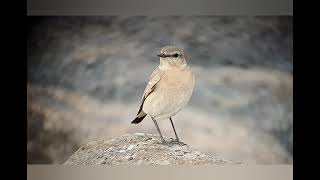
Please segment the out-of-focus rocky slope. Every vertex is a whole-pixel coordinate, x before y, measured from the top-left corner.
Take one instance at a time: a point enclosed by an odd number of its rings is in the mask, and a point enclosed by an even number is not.
[[[187,61],[197,75],[194,92],[187,106],[173,118],[180,138],[186,143],[210,153],[218,154],[227,159],[245,162],[273,164],[272,163],[292,163],[293,123],[293,92],[292,17],[285,16],[249,17],[242,16],[222,17],[218,16],[158,17],[90,16],[92,17],[32,17],[33,20],[28,29],[27,46],[27,114],[28,131],[27,148],[28,163],[62,163],[78,148],[98,138],[118,137],[124,134],[137,132],[154,133],[157,131],[149,117],[137,125],[130,124],[139,107],[143,91],[150,73],[159,63],[159,58],[155,56],[163,45],[175,45],[185,49],[188,56]],[[164,135],[170,137],[174,136],[169,121],[164,120],[158,123]]]

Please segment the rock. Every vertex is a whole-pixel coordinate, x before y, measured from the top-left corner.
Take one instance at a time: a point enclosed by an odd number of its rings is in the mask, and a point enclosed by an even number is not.
[[[213,164],[220,165],[232,163],[210,153],[206,153],[190,147],[189,145],[180,145],[176,143],[168,138],[164,138],[168,143],[164,145],[160,143],[160,139],[158,135],[139,133],[134,134],[128,134],[115,139],[93,141],[78,149],[74,154],[70,156],[64,164],[69,165],[96,165],[100,164],[111,165],[159,165],[182,164],[196,165],[207,164]]]

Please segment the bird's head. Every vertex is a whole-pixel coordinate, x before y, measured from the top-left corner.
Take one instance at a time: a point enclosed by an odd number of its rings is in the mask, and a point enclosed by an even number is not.
[[[176,67],[182,66],[186,66],[186,62],[184,52],[183,50],[174,46],[167,46],[163,47],[158,55],[160,58],[160,67],[167,68],[169,68],[173,66],[178,66]]]

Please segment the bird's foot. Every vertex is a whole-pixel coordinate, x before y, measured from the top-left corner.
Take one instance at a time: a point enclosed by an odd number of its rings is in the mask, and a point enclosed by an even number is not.
[[[164,141],[164,140],[160,142],[155,143],[157,144],[167,146],[172,146],[172,145],[171,141]]]
[[[178,139],[169,138],[172,139],[171,143],[177,144],[181,146],[188,145],[186,144],[183,142],[182,142]]]
[[[181,146],[188,145],[186,144],[183,142],[182,142],[178,139],[176,139],[170,138],[171,141],[166,141],[163,139],[161,139],[161,142],[156,143],[158,144],[167,145],[168,146],[172,146],[173,144],[177,144]]]

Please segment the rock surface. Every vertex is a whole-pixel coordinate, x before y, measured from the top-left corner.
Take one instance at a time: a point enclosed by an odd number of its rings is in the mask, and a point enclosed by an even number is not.
[[[172,139],[164,138],[168,143],[164,145],[160,143],[160,139],[158,135],[139,133],[124,135],[118,138],[109,140],[100,140],[88,143],[88,144],[80,148],[71,156],[67,160],[64,164],[69,165],[98,165],[102,164],[109,165],[159,165],[182,164],[194,165],[209,164],[214,164],[219,165],[228,164],[231,163],[213,154],[202,152],[187,145],[180,145],[176,143]]]

